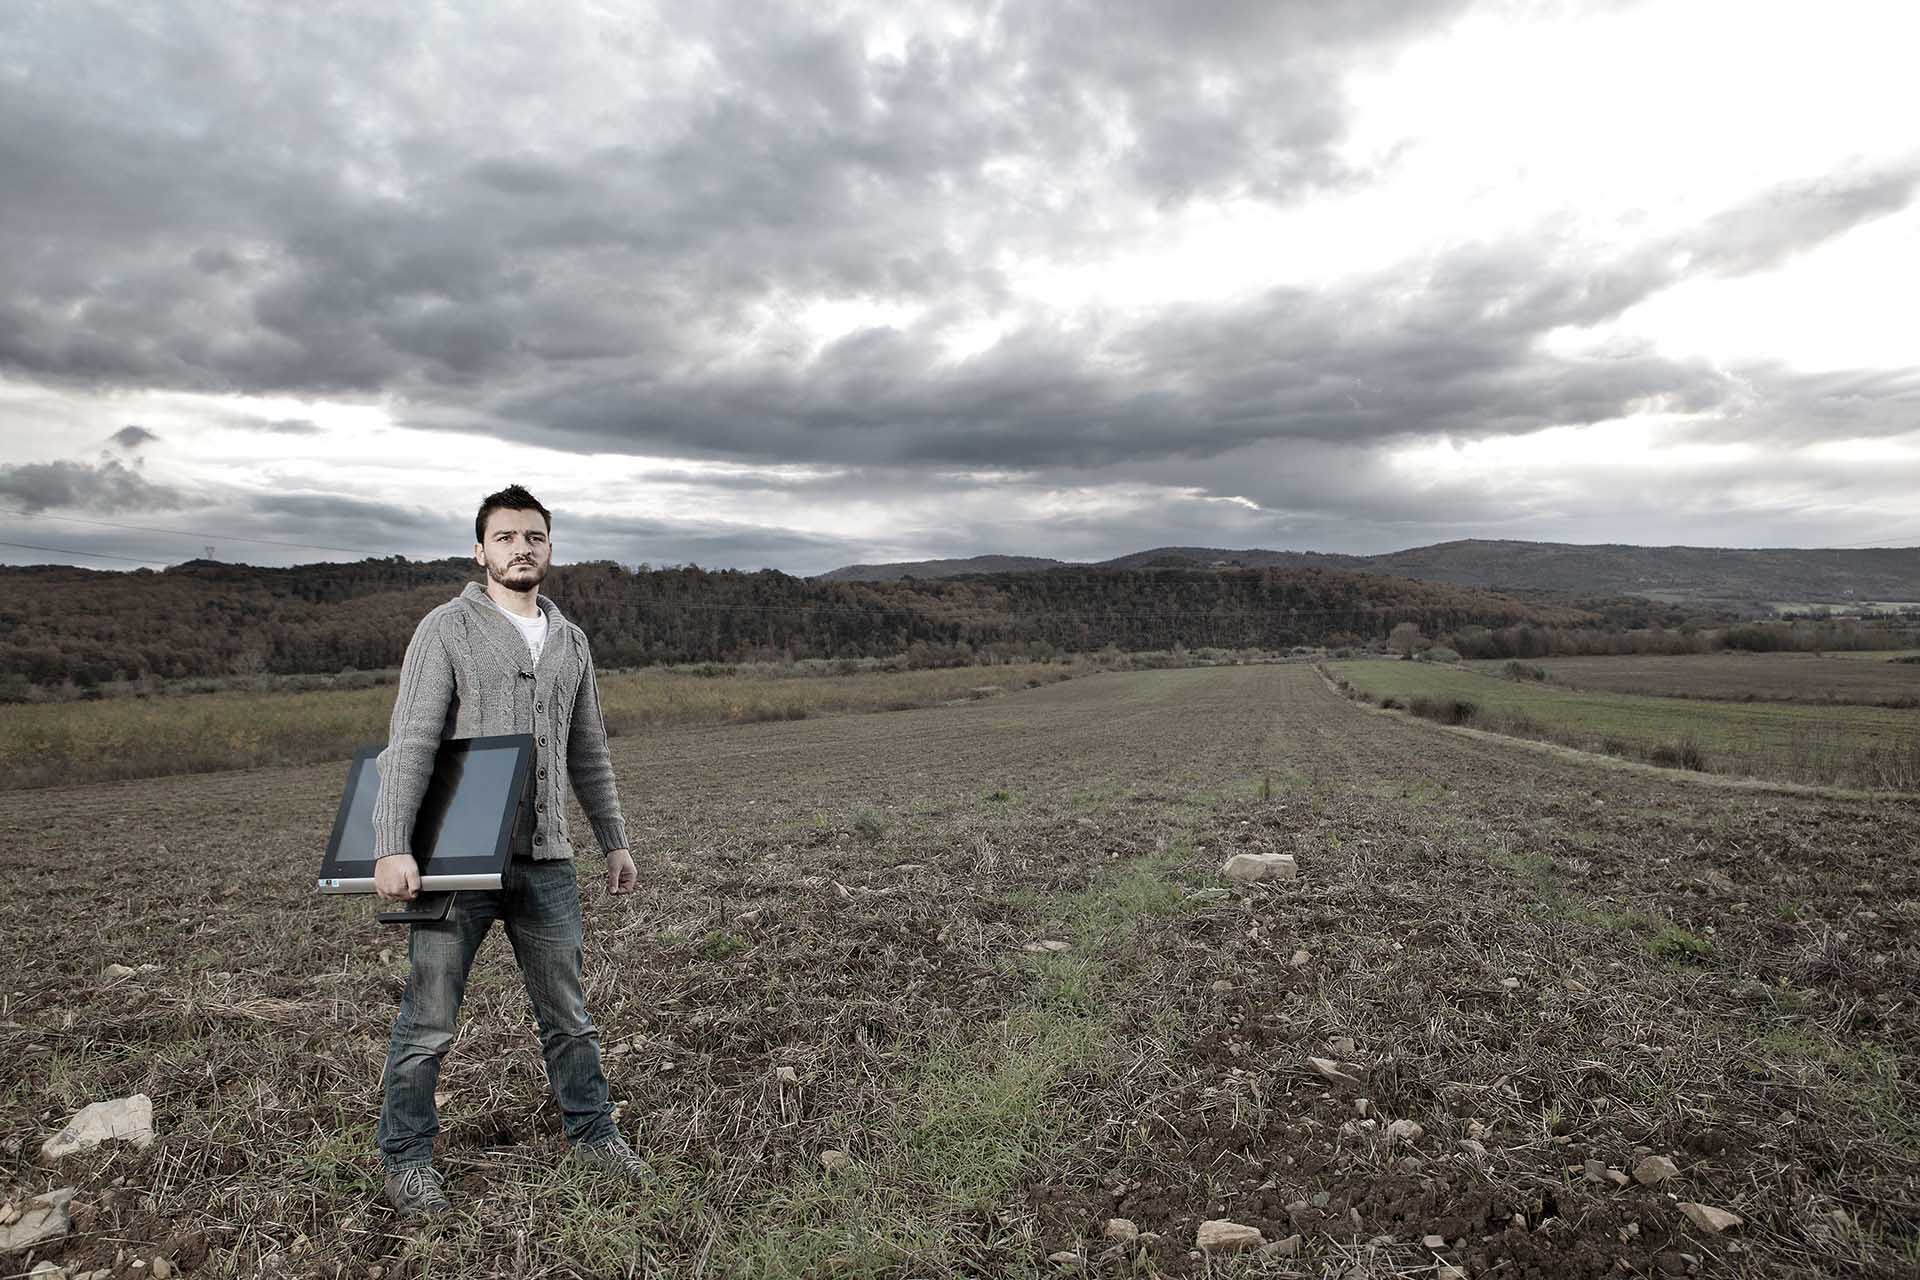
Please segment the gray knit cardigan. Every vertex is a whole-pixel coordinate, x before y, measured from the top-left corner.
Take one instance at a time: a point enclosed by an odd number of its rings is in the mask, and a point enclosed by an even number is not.
[[[521,634],[474,582],[458,596],[428,613],[416,630],[405,653],[387,746],[378,757],[381,783],[374,807],[375,857],[410,851],[411,833],[442,739],[529,732],[535,736],[534,817],[530,851],[536,859],[566,859],[573,853],[565,802],[565,782],[570,781],[603,851],[628,847],[590,651],[584,632],[566,619],[546,595],[536,597],[550,627],[537,667]]]

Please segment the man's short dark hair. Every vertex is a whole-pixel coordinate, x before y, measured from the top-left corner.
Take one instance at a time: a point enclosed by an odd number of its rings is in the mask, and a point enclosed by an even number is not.
[[[512,484],[506,488],[486,497],[480,506],[476,519],[476,542],[485,542],[487,520],[493,511],[503,509],[522,511],[537,511],[546,523],[549,534],[551,533],[551,514],[529,491],[519,484]]]

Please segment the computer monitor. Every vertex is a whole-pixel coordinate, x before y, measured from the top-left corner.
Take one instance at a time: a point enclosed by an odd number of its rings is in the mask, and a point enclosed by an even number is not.
[[[411,851],[420,867],[422,892],[464,889],[499,889],[508,859],[513,829],[533,766],[534,744],[530,733],[443,740],[412,832]],[[318,891],[326,893],[370,893],[374,891],[374,834],[371,815],[379,787],[379,757],[383,744],[363,746],[355,755],[319,874]]]

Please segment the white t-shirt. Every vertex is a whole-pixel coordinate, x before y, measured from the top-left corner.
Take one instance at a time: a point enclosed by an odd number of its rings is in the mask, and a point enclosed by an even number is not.
[[[527,644],[535,664],[539,661],[549,630],[548,618],[544,611],[537,609],[533,618],[525,618],[500,606],[497,601],[491,601],[497,609],[517,627]]]

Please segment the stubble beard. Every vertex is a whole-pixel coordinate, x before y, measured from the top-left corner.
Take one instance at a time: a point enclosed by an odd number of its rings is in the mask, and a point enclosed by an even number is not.
[[[543,583],[549,566],[537,564],[511,564],[503,570],[497,570],[490,561],[487,565],[488,578],[512,591],[521,592],[531,591]]]

